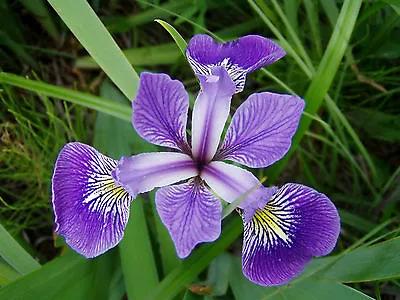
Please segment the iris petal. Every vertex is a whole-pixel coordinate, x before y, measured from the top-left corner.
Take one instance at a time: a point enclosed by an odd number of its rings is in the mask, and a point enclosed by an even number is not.
[[[221,231],[221,217],[222,207],[220,201],[211,193],[207,189],[200,180],[196,179],[183,184],[160,188],[156,194],[156,202],[158,214],[170,233],[173,240],[179,257],[183,258],[187,257],[195,246],[201,242],[208,242],[216,240],[219,236]]]
[[[225,43],[216,43],[213,38],[207,35],[203,34],[194,36],[190,41],[186,53],[187,58],[196,75],[210,75],[213,67],[218,66],[223,66],[230,75],[236,86],[236,93],[242,91],[244,87],[246,78],[246,74],[254,71],[262,67],[277,61],[285,55],[285,51],[278,45],[269,39],[255,35],[250,35],[242,37],[236,40]]]
[[[228,129],[223,143],[216,157],[219,160],[223,160],[228,159],[253,168],[258,168],[267,167],[283,157],[290,148],[292,138],[297,129],[302,112],[304,108],[304,100],[297,96],[276,94],[265,92],[251,95],[237,110]]]
[[[68,245],[77,252],[89,258],[97,256],[103,253],[118,244],[121,239],[129,217],[129,207],[133,199],[124,189],[115,185],[114,180],[111,174],[118,162],[105,156],[90,146],[76,142],[65,145],[57,159],[52,179],[52,201],[55,217],[56,228],[55,232],[64,236]]]
[[[244,222],[244,239],[242,253],[242,265],[244,275],[250,280],[261,285],[272,286],[286,283],[295,276],[299,275],[313,256],[322,256],[330,253],[336,244],[340,230],[340,222],[338,213],[332,202],[323,194],[319,193],[311,188],[297,184],[285,184],[269,200],[265,199],[266,204],[264,208],[257,210],[250,222]]]
[[[175,183],[195,176],[198,174],[197,166],[190,156],[182,153],[170,152],[157,152],[153,153],[144,153],[130,157],[123,157],[119,162],[115,172],[113,174],[117,182],[127,190],[132,196],[136,197],[137,194],[150,191],[156,187],[160,187]]]
[[[248,194],[244,201],[237,207],[245,209],[245,218],[251,219],[254,213],[259,207],[260,203],[264,204],[263,199],[269,198],[276,190],[276,188],[266,188],[262,186],[257,178],[250,172],[239,167],[218,161],[211,161],[208,165],[204,166],[200,174],[200,176],[210,187],[216,194],[224,200],[230,203],[241,197],[248,192]]]
[[[149,142],[161,146],[175,148],[180,150],[186,153],[190,152],[187,142],[186,135],[186,127],[189,102],[188,95],[185,90],[183,84],[177,80],[172,80],[167,74],[152,74],[147,72],[143,72],[140,77],[138,93],[132,104],[133,108],[132,123],[138,134]]]
[[[200,76],[201,86],[201,91],[198,96],[194,105],[192,121],[192,152],[195,159],[200,162],[205,163],[211,160],[216,152],[224,126],[229,114],[231,99],[234,92],[234,84],[224,68],[217,67],[212,70],[212,75],[208,76]]]

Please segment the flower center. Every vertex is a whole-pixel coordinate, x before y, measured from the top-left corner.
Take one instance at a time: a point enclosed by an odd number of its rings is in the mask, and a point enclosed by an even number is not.
[[[207,163],[204,162],[199,160],[200,161],[196,161],[196,165],[198,172],[199,175],[202,171],[204,167]]]

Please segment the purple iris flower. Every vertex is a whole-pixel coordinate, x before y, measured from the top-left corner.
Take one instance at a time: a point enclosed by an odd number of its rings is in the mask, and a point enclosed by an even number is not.
[[[264,168],[282,158],[289,149],[304,107],[304,101],[296,96],[275,94],[266,92],[253,94],[239,106],[233,116],[222,143],[220,139],[230,111],[231,97],[244,89],[246,74],[276,61],[285,55],[283,49],[270,40],[259,36],[246,36],[225,44],[217,43],[208,35],[198,35],[191,40],[187,49],[187,58],[200,82],[201,89],[193,108],[191,126],[191,143],[187,138],[186,130],[189,105],[189,98],[182,83],[164,74],[141,73],[137,96],[133,103],[132,124],[139,135],[150,143],[174,149],[168,152],[144,153],[116,161],[103,155],[91,147],[80,143],[69,143],[61,151],[56,163],[53,178],[53,206],[55,214],[56,233],[64,235],[68,244],[76,251],[88,257],[98,256],[114,246],[121,240],[129,215],[129,205],[137,195],[159,187],[155,199],[158,213],[170,234],[180,258],[186,258],[198,243],[214,241],[220,236],[222,207],[220,198],[230,203],[246,194],[245,200],[238,205],[244,224],[244,240],[242,254],[243,272],[253,282],[263,285],[276,285],[284,283],[300,273],[313,256],[322,256],[332,251],[339,235],[340,225],[337,210],[327,197],[308,187],[297,184],[286,184],[280,188],[259,186],[259,181],[253,174],[237,164],[252,168]]]

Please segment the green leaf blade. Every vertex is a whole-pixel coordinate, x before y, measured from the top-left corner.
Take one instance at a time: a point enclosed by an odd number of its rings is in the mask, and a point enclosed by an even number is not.
[[[130,121],[132,110],[129,105],[125,105],[85,93],[80,92],[33,80],[28,79],[12,74],[1,72],[0,75],[0,83],[7,84],[18,87],[50,97],[58,98],[102,112],[126,121]]]
[[[368,247],[363,247],[350,252],[336,262],[326,270],[316,273],[316,277],[325,279],[326,280],[333,280],[341,282],[361,282],[392,279],[400,277],[400,258],[398,254],[400,247],[400,237]],[[328,259],[333,259],[336,257],[323,259],[320,261],[328,261]]]
[[[185,40],[184,39],[175,28],[166,22],[162,20],[158,19],[156,19],[155,22],[159,23],[171,36],[174,40],[176,44],[179,48],[184,57],[186,56],[186,50],[187,44]]]
[[[5,229],[0,223],[0,241],[1,239],[0,248],[0,256],[10,265],[17,271],[22,275],[27,274],[36,270],[40,268],[40,264],[33,259],[12,237]]]
[[[110,78],[115,83],[128,99],[132,101],[136,94],[139,79],[137,74],[107,30],[90,6],[86,0],[73,0],[69,1],[57,0],[47,0],[56,11],[68,27],[89,53],[96,61]]]
[[[11,283],[0,289],[0,299],[54,299],[64,291],[90,274],[91,270],[91,261],[86,259],[83,257],[74,253],[70,253],[55,259],[38,269],[24,276],[19,278]],[[82,292],[85,294],[86,289]]]
[[[306,104],[305,112],[315,116],[333,81],[334,77],[343,58],[356,22],[362,1],[358,0],[351,1],[347,0],[344,3],[334,30],[330,39],[329,43],[317,70],[304,97]],[[298,129],[292,140],[292,144],[291,149],[285,157],[279,162],[270,167],[267,172],[270,180],[273,181],[277,178],[287,163],[289,157],[293,154],[311,123],[312,119],[303,117],[300,122]]]

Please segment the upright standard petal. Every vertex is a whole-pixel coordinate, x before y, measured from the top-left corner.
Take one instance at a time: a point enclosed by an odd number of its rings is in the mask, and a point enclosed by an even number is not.
[[[217,154],[215,159],[222,160],[228,159],[253,168],[260,168],[267,167],[283,157],[289,149],[291,144],[291,140],[298,127],[299,121],[305,105],[304,100],[297,96],[276,94],[265,92],[251,95],[235,112],[221,148]]]
[[[192,149],[193,157],[198,161],[202,163],[206,163],[211,160],[216,152],[224,126],[229,114],[231,100],[235,87],[233,82],[226,71],[223,67],[216,67],[212,69],[212,75],[199,77],[201,82],[201,90],[194,105],[192,120]]]
[[[214,161],[203,167],[201,171],[200,176],[210,187],[216,194],[224,200],[230,203],[247,193],[247,195],[243,202],[237,207],[245,209],[246,218],[251,219],[255,211],[264,205],[263,199],[269,198],[276,190],[276,188],[267,188],[263,187],[257,178],[250,172],[239,167],[218,161]]]
[[[186,131],[187,118],[189,103],[188,95],[185,90],[183,84],[177,80],[172,80],[167,74],[152,74],[144,71],[140,76],[139,87],[137,95],[132,104],[133,108],[132,122],[135,129],[141,137],[145,139],[149,142],[157,145],[179,149],[188,154],[189,148],[187,144]]]
[[[211,193],[207,189],[201,181],[197,178],[186,183],[161,188],[157,191],[155,199],[158,213],[162,221],[167,228],[174,242],[178,256],[181,258],[187,257],[195,246],[199,243],[204,242],[210,242],[215,240],[219,237],[221,230],[221,219],[222,207],[220,201]]]
[[[213,38],[203,34],[194,36],[190,41],[186,53],[187,58],[196,75],[202,74],[205,75],[211,74],[212,68],[216,66],[222,66],[226,68],[236,86],[236,92],[242,91],[244,87],[247,74],[276,61],[283,57],[286,53],[281,47],[269,39],[255,35],[250,35],[242,37],[235,41],[231,41],[226,43],[216,43]]]
[[[260,285],[271,286],[284,284],[294,277],[300,274],[308,262],[315,256],[321,256],[329,254],[335,246],[340,232],[340,221],[338,213],[332,202],[323,194],[319,193],[311,188],[297,184],[286,184],[277,191],[269,201],[265,199],[266,204],[264,209],[257,210],[254,216],[250,222],[244,222],[244,239],[242,253],[243,274],[250,280]]]
[[[56,227],[55,232],[64,236],[68,245],[77,252],[89,258],[97,256],[103,253],[118,244],[121,239],[129,217],[129,207],[133,199],[124,189],[115,185],[111,172],[116,168],[117,161],[103,155],[90,146],[76,142],[65,145],[57,159],[52,179],[52,203],[55,216]]]
[[[161,187],[187,179],[196,176],[198,173],[197,166],[190,156],[181,153],[171,152],[157,152],[153,153],[145,153],[129,157],[123,157],[119,162],[115,172],[113,174],[116,181],[119,184],[125,189],[135,198],[137,194],[149,191],[157,187]]]

